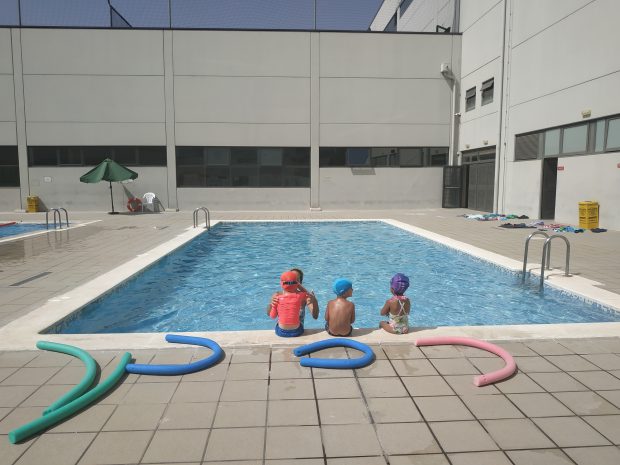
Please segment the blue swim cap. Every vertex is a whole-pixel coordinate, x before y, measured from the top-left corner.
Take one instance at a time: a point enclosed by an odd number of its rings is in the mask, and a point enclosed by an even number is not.
[[[340,279],[335,280],[333,284],[333,290],[336,295],[339,296],[343,294],[350,289],[352,289],[352,282],[348,280],[343,278],[338,278]]]

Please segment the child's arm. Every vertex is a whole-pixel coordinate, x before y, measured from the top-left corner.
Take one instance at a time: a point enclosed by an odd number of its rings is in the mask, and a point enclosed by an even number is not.
[[[355,321],[355,304],[353,303],[351,303],[352,307],[351,318],[350,322],[352,325]]]
[[[310,292],[308,293],[307,294],[307,300],[306,304],[310,311],[312,316],[314,319],[318,319],[319,311],[319,307],[318,302],[314,293]]]
[[[390,311],[390,300],[386,301],[383,307],[380,312],[380,315],[385,316],[383,315],[388,315]]]
[[[330,303],[329,301],[326,307],[325,315],[325,319],[328,323],[329,321],[329,313]]]
[[[270,318],[275,319],[279,313],[277,312],[279,300],[277,295],[274,295],[273,299],[272,300],[272,305],[271,305],[269,314]]]
[[[279,293],[277,292],[273,294],[272,295],[272,296],[269,304],[266,310],[266,314],[270,316],[271,311],[274,304],[277,305],[277,301]]]

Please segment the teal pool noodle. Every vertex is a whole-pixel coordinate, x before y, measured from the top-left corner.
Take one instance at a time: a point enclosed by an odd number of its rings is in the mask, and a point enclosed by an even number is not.
[[[79,358],[84,364],[86,368],[86,373],[80,382],[73,388],[63,395],[44,410],[43,415],[46,415],[55,410],[69,403],[80,396],[87,391],[92,384],[97,374],[97,364],[91,355],[85,351],[77,347],[68,345],[45,341],[38,341],[36,345],[39,349],[67,354]]]
[[[92,389],[76,399],[52,412],[20,427],[10,432],[9,433],[9,441],[13,444],[22,441],[39,432],[59,422],[92,403],[116,385],[121,379],[125,373],[125,368],[131,359],[131,353],[124,353],[119,363],[112,373],[103,381]]]

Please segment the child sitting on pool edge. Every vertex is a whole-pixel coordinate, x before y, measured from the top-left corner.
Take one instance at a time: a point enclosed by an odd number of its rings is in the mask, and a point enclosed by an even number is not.
[[[409,324],[408,317],[410,312],[411,304],[408,298],[403,294],[409,286],[409,278],[403,274],[398,273],[392,277],[390,284],[390,290],[393,296],[386,301],[380,312],[381,315],[389,315],[389,321],[381,321],[379,327],[392,334],[406,334],[409,330]]]
[[[303,323],[300,319],[300,309],[302,305],[308,298],[308,292],[302,287],[298,281],[298,275],[293,271],[287,271],[281,275],[280,280],[283,293],[279,295],[274,300],[271,306],[270,315],[271,319],[278,318],[275,328],[275,333],[281,337],[296,337],[302,335],[304,331]]]
[[[337,297],[327,303],[325,318],[326,322],[325,329],[331,336],[344,337],[351,336],[353,329],[352,325],[355,320],[355,307],[354,303],[347,301],[347,298],[352,296],[353,291],[351,281],[341,278],[335,281],[333,285],[333,290]]]

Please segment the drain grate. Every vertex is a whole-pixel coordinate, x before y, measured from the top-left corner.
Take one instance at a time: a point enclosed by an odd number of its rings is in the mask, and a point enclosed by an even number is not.
[[[26,279],[10,285],[10,287],[14,287],[22,285],[45,276],[51,274],[51,272],[43,272],[41,273],[33,276]]]

